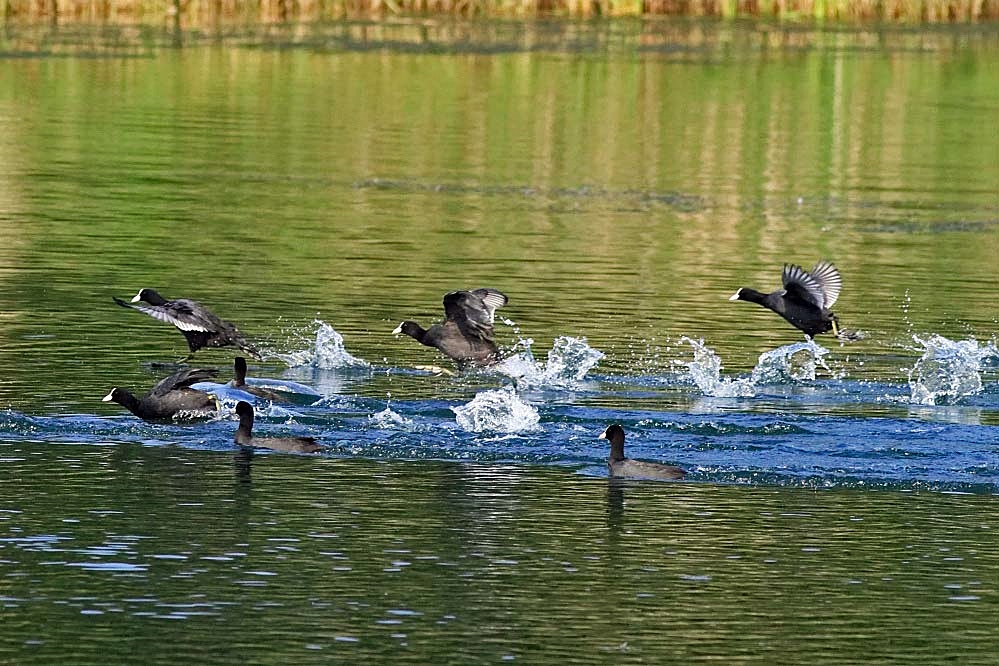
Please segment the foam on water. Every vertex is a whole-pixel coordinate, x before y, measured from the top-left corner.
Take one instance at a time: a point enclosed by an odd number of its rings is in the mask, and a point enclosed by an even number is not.
[[[455,414],[458,425],[466,431],[479,433],[486,432],[512,433],[539,430],[540,417],[536,409],[521,399],[511,385],[502,388],[480,392],[468,404],[451,408]]]
[[[913,339],[922,351],[922,355],[908,372],[911,403],[922,405],[951,404],[981,391],[983,387],[981,373],[988,363],[999,359],[999,352],[994,343],[980,344],[974,339],[955,341],[933,333],[925,339],[913,334]]]
[[[312,346],[304,350],[275,354],[291,367],[307,366],[324,370],[337,369],[367,370],[371,367],[370,363],[351,355],[345,348],[342,335],[326,322],[316,319],[313,323],[317,328]]]
[[[578,338],[567,336],[561,336],[553,341],[553,347],[548,353],[546,362],[540,363],[534,359],[531,347],[533,339],[521,339],[518,343],[524,350],[505,359],[495,367],[500,372],[514,379],[520,388],[570,388],[578,386],[585,376],[604,357],[603,353],[589,346],[585,338]]]

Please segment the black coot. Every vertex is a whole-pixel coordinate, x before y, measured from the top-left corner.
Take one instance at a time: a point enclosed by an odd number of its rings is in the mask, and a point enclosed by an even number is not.
[[[444,296],[445,321],[425,329],[413,321],[404,321],[392,332],[406,334],[423,344],[437,349],[458,363],[459,368],[469,364],[482,366],[491,365],[499,360],[499,351],[493,339],[494,311],[509,302],[507,296],[494,289],[481,288],[475,290],[450,292]]]
[[[608,460],[608,470],[611,477],[646,479],[675,480],[684,478],[686,472],[682,468],[658,463],[635,460],[625,457],[624,450],[625,434],[621,425],[614,424],[607,427],[599,438],[608,440],[611,445],[611,450]]]
[[[239,401],[236,406],[236,412],[240,419],[239,425],[235,435],[235,442],[242,447],[263,448],[286,452],[311,453],[321,450],[321,446],[317,444],[313,437],[253,437],[252,430],[254,419],[254,411],[252,405],[244,401]]]
[[[155,385],[142,397],[138,398],[126,389],[114,387],[103,399],[104,402],[115,402],[123,406],[141,419],[151,421],[168,420],[180,414],[191,417],[205,416],[218,410],[215,397],[205,392],[190,388],[192,384],[210,380],[216,373],[215,369],[195,368],[186,368],[166,377]]]
[[[259,351],[248,342],[233,323],[223,320],[199,303],[189,299],[182,299],[167,300],[153,289],[142,288],[129,304],[116,297],[112,298],[118,305],[142,312],[158,320],[172,324],[182,333],[187,341],[191,353],[188,359],[198,350],[205,347],[214,348],[234,346],[259,359]],[[134,305],[140,301],[147,305]]]
[[[770,293],[763,293],[747,287],[740,288],[730,299],[756,303],[777,313],[794,326],[810,336],[832,331],[834,335],[840,335],[837,318],[830,310],[838,298],[842,285],[840,273],[832,263],[820,260],[810,272],[797,265],[785,264],[782,273],[783,288]]]

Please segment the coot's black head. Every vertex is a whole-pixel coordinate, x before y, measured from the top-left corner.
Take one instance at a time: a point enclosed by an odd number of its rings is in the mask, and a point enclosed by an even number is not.
[[[236,414],[242,418],[247,416],[252,417],[254,413],[253,408],[251,404],[245,401],[239,401],[236,406],[235,409]]]
[[[156,290],[149,288],[143,288],[138,292],[136,296],[131,299],[133,303],[142,301],[155,306],[164,304],[167,302]]]
[[[606,439],[615,445],[619,444],[623,445],[625,437],[625,434],[622,426],[618,424],[612,424],[606,428],[604,432],[599,435],[599,439]]]
[[[123,389],[115,387],[101,400],[104,402],[109,402],[113,401],[121,404],[124,398],[127,393],[127,391]]]
[[[393,334],[404,334],[419,340],[421,339],[425,331],[420,325],[412,321],[403,321],[393,332]]]
[[[624,448],[625,434],[622,426],[618,424],[611,424],[598,438],[606,439],[611,443],[610,461],[619,461],[625,459]]]
[[[741,300],[755,303],[762,304],[767,295],[754,289],[743,287],[737,290],[729,299],[731,301]]]

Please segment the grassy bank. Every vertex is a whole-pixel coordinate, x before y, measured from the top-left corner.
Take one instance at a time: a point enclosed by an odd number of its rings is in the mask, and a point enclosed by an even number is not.
[[[189,27],[225,20],[260,22],[313,21],[351,16],[379,16],[395,14],[421,14],[499,17],[511,16],[562,15],[582,17],[659,15],[674,16],[754,17],[856,21],[929,22],[961,22],[999,19],[999,0],[258,0],[250,2],[238,0],[0,0],[3,16],[8,20],[51,21],[57,22],[102,21],[121,23],[178,23]]]

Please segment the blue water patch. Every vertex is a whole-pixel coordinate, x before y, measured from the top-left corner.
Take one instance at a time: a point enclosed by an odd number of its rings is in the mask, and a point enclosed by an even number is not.
[[[493,370],[453,375],[403,368],[377,367],[348,353],[341,337],[328,323],[317,322],[317,333],[304,350],[280,356],[291,365],[285,378],[251,380],[289,396],[288,402],[267,400],[219,382],[198,385],[218,397],[221,411],[211,421],[194,424],[148,424],[126,413],[104,417],[86,414],[30,415],[13,410],[0,411],[0,440],[19,442],[61,442],[108,446],[123,442],[234,452],[235,404],[242,399],[256,404],[255,434],[313,436],[326,448],[318,456],[519,463],[563,466],[585,476],[606,477],[607,442],[597,437],[609,423],[620,423],[627,433],[626,452],[629,457],[684,466],[688,482],[813,487],[884,488],[993,493],[999,486],[999,466],[995,455],[999,437],[999,392],[990,376],[998,357],[994,344],[948,340],[939,336],[913,337],[914,361],[899,382],[850,379],[849,372],[828,363],[828,350],[812,340],[788,345],[763,353],[750,373],[725,374],[720,357],[702,341],[682,337],[679,346],[687,355],[661,374],[602,375],[598,366],[604,355],[579,338],[558,337],[542,362],[534,359],[531,340],[522,340],[504,362]],[[362,386],[377,376],[427,384],[428,397],[373,397],[340,392],[350,382]]]

